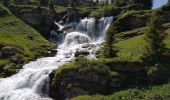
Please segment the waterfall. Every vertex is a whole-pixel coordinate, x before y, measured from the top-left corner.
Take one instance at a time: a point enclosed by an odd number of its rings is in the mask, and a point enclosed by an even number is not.
[[[67,33],[64,39],[64,42],[59,45],[57,49],[58,51],[57,55],[53,57],[47,57],[41,58],[24,65],[22,69],[16,74],[10,77],[6,78],[0,80],[0,100],[52,100],[52,99],[48,97],[49,85],[49,76],[48,76],[52,71],[53,70],[67,63],[75,58],[75,52],[80,51],[88,51],[89,53],[89,57],[93,57],[95,58],[96,53],[100,48],[102,42],[103,42],[104,38],[104,34],[112,21],[112,17],[108,17],[104,18],[104,17],[97,21],[96,19],[92,18],[87,18],[83,19],[77,24],[77,28],[73,32]],[[97,22],[99,24],[96,24],[96,20]],[[95,37],[96,35],[97,33],[97,37]],[[94,28],[97,27],[97,29]],[[59,37],[54,37],[57,38]]]

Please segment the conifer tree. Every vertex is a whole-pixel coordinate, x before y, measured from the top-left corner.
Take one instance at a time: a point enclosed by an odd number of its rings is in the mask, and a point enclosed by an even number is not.
[[[50,9],[54,11],[55,9],[53,2],[53,0],[50,0],[49,7]]]
[[[161,18],[159,13],[161,12],[157,11],[155,12],[154,12],[151,18],[149,23],[147,25],[148,28],[146,32],[145,33],[145,39],[147,43],[146,47],[146,51],[144,55],[143,60],[149,63],[159,62],[161,58],[165,52],[166,50],[164,42],[164,40],[166,36],[166,34],[164,32],[163,28],[161,24],[160,19]]]
[[[107,58],[112,58],[116,56],[116,51],[114,47],[114,43],[115,41],[114,37],[116,33],[116,29],[112,24],[109,28],[107,33],[106,34],[105,42],[104,49],[104,57]]]

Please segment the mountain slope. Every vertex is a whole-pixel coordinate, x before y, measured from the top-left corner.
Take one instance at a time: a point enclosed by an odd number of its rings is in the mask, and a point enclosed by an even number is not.
[[[38,32],[28,25],[10,13],[9,10],[1,5],[0,8],[0,12],[4,12],[0,14],[0,70],[1,68],[0,73],[3,72],[10,74],[11,74],[11,70],[9,72],[9,69],[17,69],[24,63],[29,61],[34,58],[36,58],[43,54],[44,53],[48,51],[46,50],[50,48],[50,46],[49,42],[42,37]]]

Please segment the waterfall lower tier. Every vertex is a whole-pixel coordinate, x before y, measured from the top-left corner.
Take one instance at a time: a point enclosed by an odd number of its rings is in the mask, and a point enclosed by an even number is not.
[[[78,25],[77,23],[77,27],[80,27],[84,29],[78,29],[73,32],[69,33],[67,33],[65,38],[63,37],[62,37],[64,42],[59,45],[57,50],[58,52],[56,56],[54,57],[48,57],[37,59],[37,60],[24,65],[22,70],[19,71],[18,74],[12,76],[7,78],[1,79],[0,80],[0,100],[52,100],[52,99],[48,97],[49,85],[49,78],[48,76],[51,71],[69,62],[74,59],[76,55],[74,54],[78,54],[81,52],[88,52],[89,54],[88,56],[95,59],[96,53],[100,48],[102,42],[103,42],[104,38],[104,34],[112,21],[112,17],[108,17],[106,18],[102,18],[98,20],[98,24],[95,24],[94,21],[95,19],[90,18],[82,19]],[[100,29],[99,33],[96,33],[100,36],[96,37],[94,33],[95,29],[92,29],[96,26]],[[54,37],[55,35],[54,36],[54,32],[52,38],[57,38],[59,37]],[[90,26],[95,26],[93,27],[88,27]],[[95,37],[95,41],[93,40]]]

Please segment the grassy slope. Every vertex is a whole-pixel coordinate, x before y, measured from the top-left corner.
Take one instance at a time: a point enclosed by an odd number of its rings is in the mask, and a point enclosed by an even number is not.
[[[132,37],[127,39],[123,38],[125,39],[118,39],[118,42],[115,44],[118,49],[119,53],[118,51],[118,57],[116,59],[135,61],[140,59],[140,58],[144,52],[145,45],[144,34],[143,36],[142,32],[143,34],[146,28],[139,28],[141,29],[136,29],[131,31],[120,33],[119,36],[122,34],[129,34],[126,36],[134,36]],[[166,25],[164,26],[168,28],[164,31],[167,33],[168,33],[168,34],[167,38],[165,42],[167,46],[167,48],[170,48],[170,23],[166,23],[168,24],[164,24]],[[141,33],[139,34],[135,36],[132,35],[136,33],[136,32]]]
[[[40,55],[40,53],[45,52],[50,46],[50,45],[47,40],[46,40],[35,30],[31,27],[26,24],[14,16],[9,14],[8,15],[2,16],[0,18],[0,44],[7,46],[12,46],[16,47],[22,51],[24,53],[20,54],[18,54],[25,57],[25,59],[31,59],[35,57]],[[11,58],[2,58],[4,59],[0,59],[0,66],[5,65],[10,63],[9,60]],[[28,37],[30,36],[34,38],[33,40],[32,40]],[[3,9],[2,6],[0,9]]]
[[[36,31],[29,26],[24,23],[20,20],[13,16],[9,16],[7,17],[1,17],[0,20],[0,28],[1,26],[0,35],[0,44],[3,44],[16,46],[21,47],[19,48],[23,49],[24,53],[27,55],[34,55],[35,53],[35,52],[30,50],[30,49],[39,48],[44,45],[45,46],[49,46],[48,42]],[[32,40],[28,38],[29,35],[33,36],[36,39]]]
[[[141,89],[135,88],[122,91],[116,93],[111,95],[105,96],[101,95],[85,96],[81,96],[70,99],[73,100],[169,100],[170,98],[170,84],[164,84],[166,85],[159,86],[155,86],[148,89]]]

